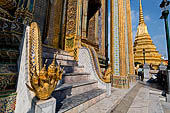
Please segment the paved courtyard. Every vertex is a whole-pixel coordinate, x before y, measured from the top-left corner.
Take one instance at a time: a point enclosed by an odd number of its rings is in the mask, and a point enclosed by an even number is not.
[[[141,82],[139,82],[130,86],[132,87],[129,89],[115,89],[117,88],[112,89],[112,95],[109,97],[104,99],[98,103],[92,106],[82,113],[170,113],[170,103],[167,103],[165,97],[161,96],[162,90],[161,90],[153,84],[148,84]]]

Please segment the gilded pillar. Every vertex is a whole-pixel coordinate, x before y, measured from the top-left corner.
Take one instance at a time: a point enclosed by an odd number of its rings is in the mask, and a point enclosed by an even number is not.
[[[58,49],[59,47],[60,42],[62,37],[61,36],[61,31],[62,21],[63,11],[62,13],[63,9],[63,1],[65,0],[57,0],[53,1],[53,2],[51,6],[50,16],[49,27],[47,41],[48,41],[48,45],[52,46],[53,47]]]
[[[120,76],[120,39],[121,41],[120,37],[121,33],[120,35],[120,28],[121,30],[120,25],[121,25],[120,22],[121,18],[119,17],[121,17],[119,9],[122,9],[120,8],[119,7],[120,1],[118,0],[113,0],[109,1],[111,2],[111,30],[110,28],[111,32],[110,42],[111,42],[110,50],[111,66],[112,70],[114,74],[114,75],[119,76]]]
[[[98,19],[99,15],[99,11],[97,11],[95,15],[95,42],[98,46],[99,44],[98,34],[99,30],[99,26],[98,21],[99,23]]]
[[[106,23],[105,18],[106,18],[105,15],[106,15],[105,12],[106,8],[106,4],[105,0],[102,0],[102,6],[101,10],[102,20],[102,36],[101,45],[101,49],[100,50],[102,55],[105,56],[105,31],[106,33],[105,25],[106,27],[105,21]]]
[[[113,32],[114,26],[114,21],[113,23],[114,19],[113,21],[114,17],[113,19],[114,13],[114,0],[111,0],[110,3],[111,4],[110,7],[110,12],[111,10],[110,17],[110,24],[111,22],[110,31],[110,58],[111,68],[114,74],[115,74],[114,69],[114,30]]]
[[[127,4],[127,0],[111,0],[111,30],[110,45],[111,65],[112,70],[114,74],[113,79],[112,85],[113,87],[124,88],[128,88],[129,86],[129,79],[128,75],[130,72],[129,66],[133,64],[133,62],[131,62],[132,64],[129,63],[132,56],[129,55],[129,51],[131,51],[132,48],[129,46],[129,42],[133,41],[128,39],[131,39],[129,38],[130,34],[128,34],[132,31],[127,30],[130,28],[129,21],[132,18],[126,18],[130,15],[126,13],[131,9],[128,9]],[[129,49],[130,47],[131,49]]]
[[[133,48],[133,41],[132,28],[131,15],[130,0],[127,0],[127,7],[126,5],[127,9],[127,23],[128,21],[127,25],[128,29],[127,28],[128,32],[128,46],[129,60],[129,73],[130,75],[134,75],[134,63]]]
[[[125,53],[124,48],[124,43],[125,45],[124,40],[124,12],[123,14],[124,10],[123,5],[123,0],[119,0],[118,2],[119,6],[119,38],[120,52],[120,76],[125,76],[125,64],[126,66],[125,61],[125,56],[124,51]]]
[[[82,19],[81,21],[82,17],[82,0],[68,0],[67,9],[67,13],[66,28],[65,45],[65,50],[71,53],[69,54],[73,56],[74,56],[75,60],[78,60],[77,54],[78,56],[78,49],[76,49],[80,46],[81,42],[80,43],[81,37],[81,31]]]
[[[82,5],[83,9],[82,7],[83,12],[82,17],[83,15],[82,20],[82,38],[85,39],[86,39],[86,31],[87,23],[87,19],[88,5],[88,0],[83,0],[83,7]]]

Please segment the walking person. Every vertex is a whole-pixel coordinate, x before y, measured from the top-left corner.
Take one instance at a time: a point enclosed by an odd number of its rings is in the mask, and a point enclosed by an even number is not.
[[[144,77],[143,72],[143,65],[140,65],[138,70],[138,74],[139,80],[143,81]]]

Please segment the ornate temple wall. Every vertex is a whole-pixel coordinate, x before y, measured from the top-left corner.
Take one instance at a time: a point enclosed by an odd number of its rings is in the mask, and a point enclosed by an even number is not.
[[[64,4],[64,0],[55,0],[51,5],[49,20],[49,28],[47,34],[47,36],[48,44],[55,48],[60,48],[61,46],[62,45],[58,45],[62,43],[61,38],[62,38],[61,35],[62,37],[61,33],[62,35],[61,31],[62,23],[63,10]]]
[[[96,48],[95,49],[99,50],[97,49],[99,49],[98,34],[96,33],[98,30],[98,17],[97,19],[98,15],[98,11],[89,21],[88,26],[88,32],[87,39],[87,43],[90,43],[88,44],[92,46]]]
[[[35,3],[34,11],[33,16],[33,21],[38,23],[38,24],[40,28],[41,36],[43,36],[44,35],[45,27],[47,27],[46,24],[46,19],[48,15],[49,5],[49,0],[36,0]]]

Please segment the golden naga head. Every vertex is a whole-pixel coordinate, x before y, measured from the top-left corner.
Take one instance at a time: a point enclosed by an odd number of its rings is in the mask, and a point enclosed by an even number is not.
[[[32,73],[30,78],[31,88],[30,86],[26,84],[29,89],[34,92],[37,97],[41,100],[44,100],[49,98],[56,87],[56,86],[58,82],[58,80],[61,80],[62,78],[63,70],[65,69],[61,69],[60,65],[56,66],[56,55],[54,55],[54,58],[52,62],[48,67],[48,69],[46,69],[46,62],[43,67],[40,71],[41,72],[37,73],[36,68],[35,66],[33,73]]]
[[[103,77],[103,79],[104,79],[106,83],[110,83],[111,81],[111,76],[113,76],[113,73],[111,68],[111,64],[108,64],[108,67]]]

